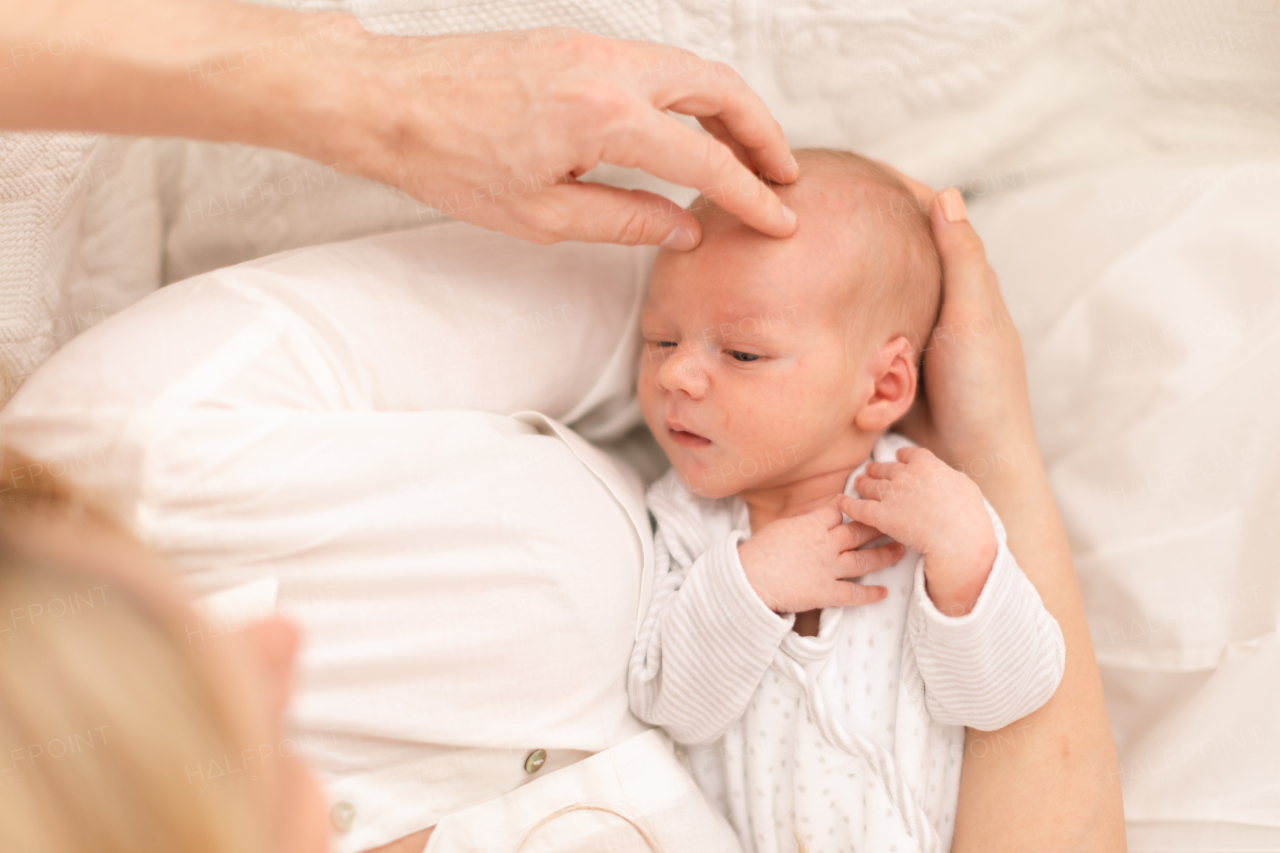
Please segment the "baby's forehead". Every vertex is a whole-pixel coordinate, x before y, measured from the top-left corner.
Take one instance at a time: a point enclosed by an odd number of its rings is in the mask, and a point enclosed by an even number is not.
[[[801,177],[792,184],[769,184],[770,189],[803,220],[815,218],[850,223],[859,218],[866,218],[886,228],[893,228],[890,219],[910,216],[916,212],[916,203],[897,179],[878,165],[859,157],[838,152],[797,151],[797,157],[802,169]],[[690,208],[706,229],[718,230],[723,226],[741,225],[740,221],[706,196],[700,196]]]
[[[723,257],[739,254],[761,263],[780,263],[793,265],[797,272],[806,272],[816,285],[828,278],[824,273],[868,271],[883,259],[886,248],[908,240],[902,221],[902,193],[874,178],[837,168],[829,181],[823,171],[807,175],[808,182],[778,189],[781,200],[796,212],[799,226],[792,236],[781,240],[759,233],[719,207],[708,203],[698,214],[703,226],[703,244],[710,254]]]

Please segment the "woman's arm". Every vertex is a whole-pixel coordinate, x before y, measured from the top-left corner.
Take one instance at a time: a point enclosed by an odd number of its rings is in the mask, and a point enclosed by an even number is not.
[[[1066,537],[1038,450],[1029,403],[1021,344],[978,236],[967,221],[960,193],[951,188],[939,193],[930,213],[944,272],[944,296],[940,319],[925,355],[925,393],[902,426],[909,436],[973,478],[1005,524],[1009,547],[1062,629],[1066,647],[1066,668],[1057,692],[1044,707],[997,733],[968,732],[953,848],[956,853],[1011,851],[1112,851],[1126,848],[1118,766],[1093,649]],[[933,193],[911,182],[925,204]]]
[[[232,141],[286,150],[392,185],[449,215],[538,242],[570,239],[693,248],[702,233],[695,217],[659,195],[578,182],[575,178],[600,163],[641,168],[662,179],[698,189],[754,227],[779,238],[794,231],[795,217],[754,173],[787,183],[799,174],[780,128],[761,101],[730,68],[668,46],[600,38],[569,28],[436,37],[394,37],[367,33],[353,18],[337,13],[303,13],[221,0],[0,0],[0,129],[56,129]],[[690,129],[667,114],[668,110],[698,117],[711,136]]]

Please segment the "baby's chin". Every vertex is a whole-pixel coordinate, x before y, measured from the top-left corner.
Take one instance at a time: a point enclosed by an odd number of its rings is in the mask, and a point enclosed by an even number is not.
[[[686,486],[695,494],[704,499],[713,500],[732,496],[749,487],[751,483],[744,478],[735,475],[735,471],[727,477],[723,476],[721,467],[709,467],[691,460],[672,459],[673,466]]]

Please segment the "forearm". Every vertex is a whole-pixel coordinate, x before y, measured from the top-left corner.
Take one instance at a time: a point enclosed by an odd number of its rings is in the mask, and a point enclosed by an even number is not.
[[[737,559],[737,535],[714,546],[694,563],[682,580],[673,572],[660,581],[631,657],[628,684],[631,708],[638,718],[663,727],[677,740],[686,743],[706,743],[715,740],[742,714],[794,620],[773,614],[754,594]]]
[[[339,133],[341,108],[353,98],[341,82],[353,76],[333,73],[334,65],[352,51],[359,28],[352,19],[329,13],[300,13],[220,0],[48,0],[42,3],[0,0],[0,64],[7,65],[12,79],[0,87],[0,127],[12,130],[61,130],[183,137],[215,141],[236,141],[311,155],[316,152],[314,126],[325,126]]]
[[[1004,544],[1000,522],[994,518],[1001,543],[984,586],[972,610],[962,616],[950,616],[938,610],[924,592],[922,572],[918,574],[907,626],[925,689],[925,700],[931,719],[946,725],[963,725],[987,732],[1008,726],[1044,705],[1057,690],[1063,671],[1066,650],[1058,624],[1047,613],[1038,594]]]
[[[995,733],[968,732],[953,851],[1053,850],[1109,851],[1125,849],[1124,828],[1120,805],[1118,769],[1092,645],[1065,532],[1029,425],[968,458],[989,461],[982,474],[966,466],[1006,525],[1009,547],[1062,630],[1067,651],[1064,675],[1056,693],[1041,709]],[[999,463],[1001,456],[1013,464]]]

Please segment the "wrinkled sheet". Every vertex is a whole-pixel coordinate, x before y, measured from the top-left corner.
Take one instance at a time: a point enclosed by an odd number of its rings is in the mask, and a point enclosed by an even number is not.
[[[1205,849],[1276,849],[1280,840],[1280,637],[1276,629],[1280,610],[1280,396],[1280,218],[1273,201],[1280,189],[1280,161],[1233,162],[1159,157],[1075,175],[971,206],[971,218],[983,236],[1023,341],[1038,435],[1073,550],[1115,736],[1132,849]]]

